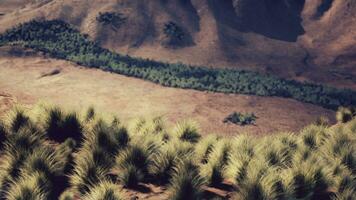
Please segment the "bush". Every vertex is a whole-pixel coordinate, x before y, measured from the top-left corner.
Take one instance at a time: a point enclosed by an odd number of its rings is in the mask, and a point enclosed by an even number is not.
[[[229,116],[225,118],[223,122],[226,123],[230,122],[235,124],[243,126],[246,125],[254,124],[257,118],[253,113],[243,114],[236,112],[233,113],[229,115]]]
[[[164,26],[163,31],[167,38],[169,38],[169,42],[167,42],[171,45],[177,45],[181,43],[184,39],[185,34],[181,27],[180,27],[174,22],[171,21],[164,24]]]
[[[103,13],[99,13],[98,17],[96,19],[98,22],[104,25],[109,25],[115,30],[119,29],[121,26],[121,25],[125,23],[126,19],[123,15],[122,13],[116,12],[107,12]]]

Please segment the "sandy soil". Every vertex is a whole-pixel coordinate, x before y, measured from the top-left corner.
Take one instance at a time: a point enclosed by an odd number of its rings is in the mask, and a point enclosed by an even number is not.
[[[334,112],[323,108],[289,99],[213,93],[163,87],[143,80],[77,66],[69,62],[31,55],[16,57],[7,56],[3,49],[0,55],[0,111],[4,111],[12,105],[18,103],[30,106],[42,101],[63,106],[68,108],[85,109],[93,104],[100,112],[117,114],[123,122],[138,117],[144,117],[149,118],[157,116],[164,116],[169,123],[175,123],[184,119],[192,119],[200,124],[203,133],[215,133],[229,135],[245,132],[253,134],[261,134],[285,131],[296,131],[315,120],[322,115],[326,116],[333,121]],[[255,113],[258,118],[255,125],[243,127],[231,124],[223,124],[223,119],[233,111]],[[41,77],[45,74],[51,72],[55,69],[59,69],[61,73],[53,75]]]

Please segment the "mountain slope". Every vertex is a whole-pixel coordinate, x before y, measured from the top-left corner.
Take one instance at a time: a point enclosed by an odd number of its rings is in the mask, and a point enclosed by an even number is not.
[[[355,54],[356,10],[356,2],[349,0],[340,1],[324,0],[309,1],[289,0],[272,1],[268,0],[228,0],[224,1],[216,0],[111,0],[100,1],[90,0],[81,1],[71,0],[45,0],[41,1],[24,1],[22,5],[13,10],[8,10],[5,15],[0,16],[0,33],[19,23],[34,19],[61,19],[73,24],[103,46],[124,54],[172,62],[181,62],[198,65],[245,68],[278,75],[284,77],[326,83],[342,87],[355,88],[356,62]],[[172,21],[184,31],[184,44],[175,46],[166,46],[167,38],[163,30],[166,23]],[[98,14],[106,12],[120,12],[127,20],[118,28],[102,24],[97,21]]]

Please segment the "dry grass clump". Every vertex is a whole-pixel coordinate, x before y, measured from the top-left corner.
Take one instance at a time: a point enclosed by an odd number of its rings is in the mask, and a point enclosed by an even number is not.
[[[32,200],[36,199],[41,200],[49,199],[50,196],[48,190],[45,185],[48,185],[48,181],[46,177],[42,174],[38,173],[35,173],[31,175],[27,174],[20,178],[20,179],[13,183],[5,196],[5,199],[12,200]]]
[[[198,167],[193,164],[193,163],[185,161],[180,161],[180,163],[172,170],[174,171],[172,177],[171,183],[169,188],[170,194],[170,198],[168,198],[173,200],[192,199],[202,199],[203,195],[202,187],[205,183],[205,182],[204,178],[200,176],[199,172]]]
[[[182,122],[177,124],[175,128],[174,133],[179,139],[183,141],[187,141],[193,143],[197,143],[201,136],[199,133],[197,125],[193,122],[185,121]]]
[[[356,115],[356,108],[352,107],[347,108],[345,107],[341,107],[337,110],[336,115],[336,117],[337,121],[341,123],[345,123],[351,121]]]
[[[299,134],[283,133],[259,137],[242,134],[229,139],[212,135],[201,137],[195,124],[188,122],[179,123],[171,132],[164,125],[164,121],[161,117],[150,120],[137,119],[130,128],[126,128],[116,117],[110,120],[100,117],[92,107],[83,115],[51,107],[38,111],[38,116],[17,108],[0,123],[0,141],[2,145],[0,157],[0,199],[59,199],[63,200],[78,199],[125,199],[121,188],[139,190],[146,182],[168,188],[170,199],[210,199],[204,187],[226,188],[226,183],[230,181],[232,185],[229,189],[233,194],[231,199],[354,199],[356,182],[356,120],[334,126],[311,125],[301,130]],[[61,139],[57,140],[53,134],[60,134]],[[80,141],[73,133],[80,134]]]
[[[120,192],[118,186],[113,183],[108,181],[105,181],[98,184],[90,190],[90,192],[82,199],[91,200],[122,200],[126,199]]]

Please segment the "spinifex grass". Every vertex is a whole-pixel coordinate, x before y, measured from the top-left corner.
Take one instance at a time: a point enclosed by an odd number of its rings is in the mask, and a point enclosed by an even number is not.
[[[130,128],[126,128],[116,117],[112,120],[105,120],[91,109],[82,116],[75,112],[68,112],[52,107],[41,112],[35,117],[32,112],[12,112],[0,127],[3,138],[0,158],[0,199],[71,199],[75,198],[86,199],[126,199],[122,196],[121,188],[137,190],[144,184],[151,183],[168,188],[169,199],[206,199],[204,186],[221,188],[223,182],[228,181],[234,185],[233,198],[242,199],[351,199],[355,196],[356,148],[356,120],[334,126],[311,125],[301,130],[298,134],[282,133],[257,137],[245,134],[240,134],[233,138],[218,137],[214,135],[204,136],[200,134],[194,123],[180,123],[171,131],[164,126],[163,119],[139,120]],[[72,137],[72,130],[80,131],[81,135],[80,146]],[[57,133],[67,137],[65,141],[53,139]],[[66,122],[67,113],[75,117]]]

